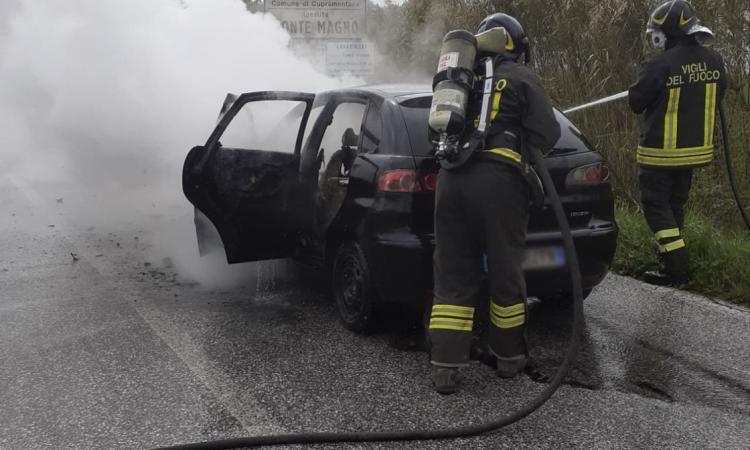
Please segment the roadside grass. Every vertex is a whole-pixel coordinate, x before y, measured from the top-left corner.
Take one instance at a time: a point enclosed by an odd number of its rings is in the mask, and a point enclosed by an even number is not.
[[[694,292],[750,306],[750,239],[746,232],[728,231],[717,226],[708,218],[700,213],[689,211],[686,218],[685,238],[689,251],[691,280],[686,289]],[[623,275],[641,278],[644,272],[658,268],[657,246],[641,212],[623,204],[617,204],[616,216],[620,231],[618,248],[612,270]]]

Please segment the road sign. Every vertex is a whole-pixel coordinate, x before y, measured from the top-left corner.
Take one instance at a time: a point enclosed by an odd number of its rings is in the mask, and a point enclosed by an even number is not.
[[[366,33],[366,20],[367,0],[265,0],[265,11],[274,15],[289,33],[293,39],[355,39],[363,37]]]
[[[365,77],[373,75],[374,71],[374,46],[368,42],[353,42],[328,42],[326,45],[326,68],[329,75],[338,76],[347,73],[360,77]]]

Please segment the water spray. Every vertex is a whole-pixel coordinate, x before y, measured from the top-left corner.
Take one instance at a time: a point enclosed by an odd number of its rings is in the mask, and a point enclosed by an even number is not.
[[[734,198],[742,218],[749,231],[750,231],[750,218],[742,201],[740,194],[735,170],[733,164],[731,146],[728,131],[728,127],[727,118],[723,101],[719,105],[719,115],[721,124],[722,140],[727,171]],[[604,105],[619,100],[627,98],[630,92],[626,91],[581,105],[569,108],[563,112],[566,114],[581,111],[597,106]]]

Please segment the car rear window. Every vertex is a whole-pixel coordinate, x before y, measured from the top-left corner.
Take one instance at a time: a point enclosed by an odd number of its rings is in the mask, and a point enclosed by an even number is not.
[[[432,156],[434,148],[429,136],[428,120],[432,99],[431,95],[409,99],[399,104],[405,119],[410,141],[414,156]],[[561,137],[553,148],[561,153],[580,152],[590,151],[594,148],[582,133],[559,111],[555,110],[556,117],[562,128]]]
[[[433,145],[430,140],[428,126],[429,114],[432,100],[431,96],[427,96],[410,99],[399,104],[406,123],[407,131],[414,156],[431,156],[433,153]]]

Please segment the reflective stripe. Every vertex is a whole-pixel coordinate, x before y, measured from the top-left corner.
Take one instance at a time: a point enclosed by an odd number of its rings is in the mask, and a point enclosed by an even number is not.
[[[638,163],[650,166],[669,167],[674,167],[695,166],[708,164],[713,161],[713,153],[694,157],[661,158],[647,157],[646,156],[638,155],[637,160]]]
[[[669,229],[660,231],[655,234],[655,236],[657,240],[661,240],[666,238],[670,238],[679,237],[680,235],[680,230],[677,228],[672,228],[674,229]]]
[[[674,242],[669,243],[665,245],[660,245],[659,248],[661,253],[667,253],[675,251],[679,249],[684,248],[686,247],[685,240],[681,239]]]
[[[444,317],[442,316],[448,317],[466,319],[473,319],[474,313],[456,311],[454,310],[446,310],[444,311],[433,311],[431,317]]]
[[[457,305],[436,304],[438,305],[433,305],[430,324],[430,329],[448,329],[460,331],[471,331],[473,326],[473,319],[475,308]]]
[[[471,332],[473,328],[473,320],[447,319],[449,318],[432,318],[429,325],[429,329],[433,330],[437,329],[459,331]]]
[[[501,79],[496,83],[495,88],[496,93],[493,98],[493,102],[490,117],[490,121],[494,121],[496,117],[499,113],[501,104],[503,90],[507,87],[507,79]]]
[[[692,147],[688,147],[676,149],[664,149],[638,146],[638,153],[645,156],[660,157],[670,157],[695,156],[713,152],[713,145],[707,145],[709,146]]]
[[[437,311],[441,311],[452,310],[461,312],[465,313],[469,313],[473,315],[475,311],[475,307],[470,307],[457,305],[439,304],[435,304],[432,308],[433,314]]]
[[[521,303],[514,305],[506,307],[500,306],[493,302],[491,302],[491,311],[495,314],[500,317],[512,317],[525,312],[525,304]]]
[[[493,103],[491,112],[490,117],[490,121],[494,121],[499,112],[502,98],[502,92],[497,92],[494,97],[493,99]]]
[[[710,83],[706,85],[705,105],[704,122],[704,145],[708,146],[713,144],[714,137],[716,110],[717,83]]]
[[[520,164],[522,162],[522,158],[520,154],[513,150],[506,148],[498,148],[494,149],[488,150],[488,152],[509,158],[516,162]]]
[[[664,127],[664,145],[665,149],[673,149],[677,148],[677,139],[678,117],[681,88],[674,88],[669,91],[668,107],[665,114]]]
[[[493,324],[498,328],[505,329],[516,328],[524,325],[525,321],[525,314],[509,318],[504,318],[498,317],[494,314],[491,314],[491,320]]]

